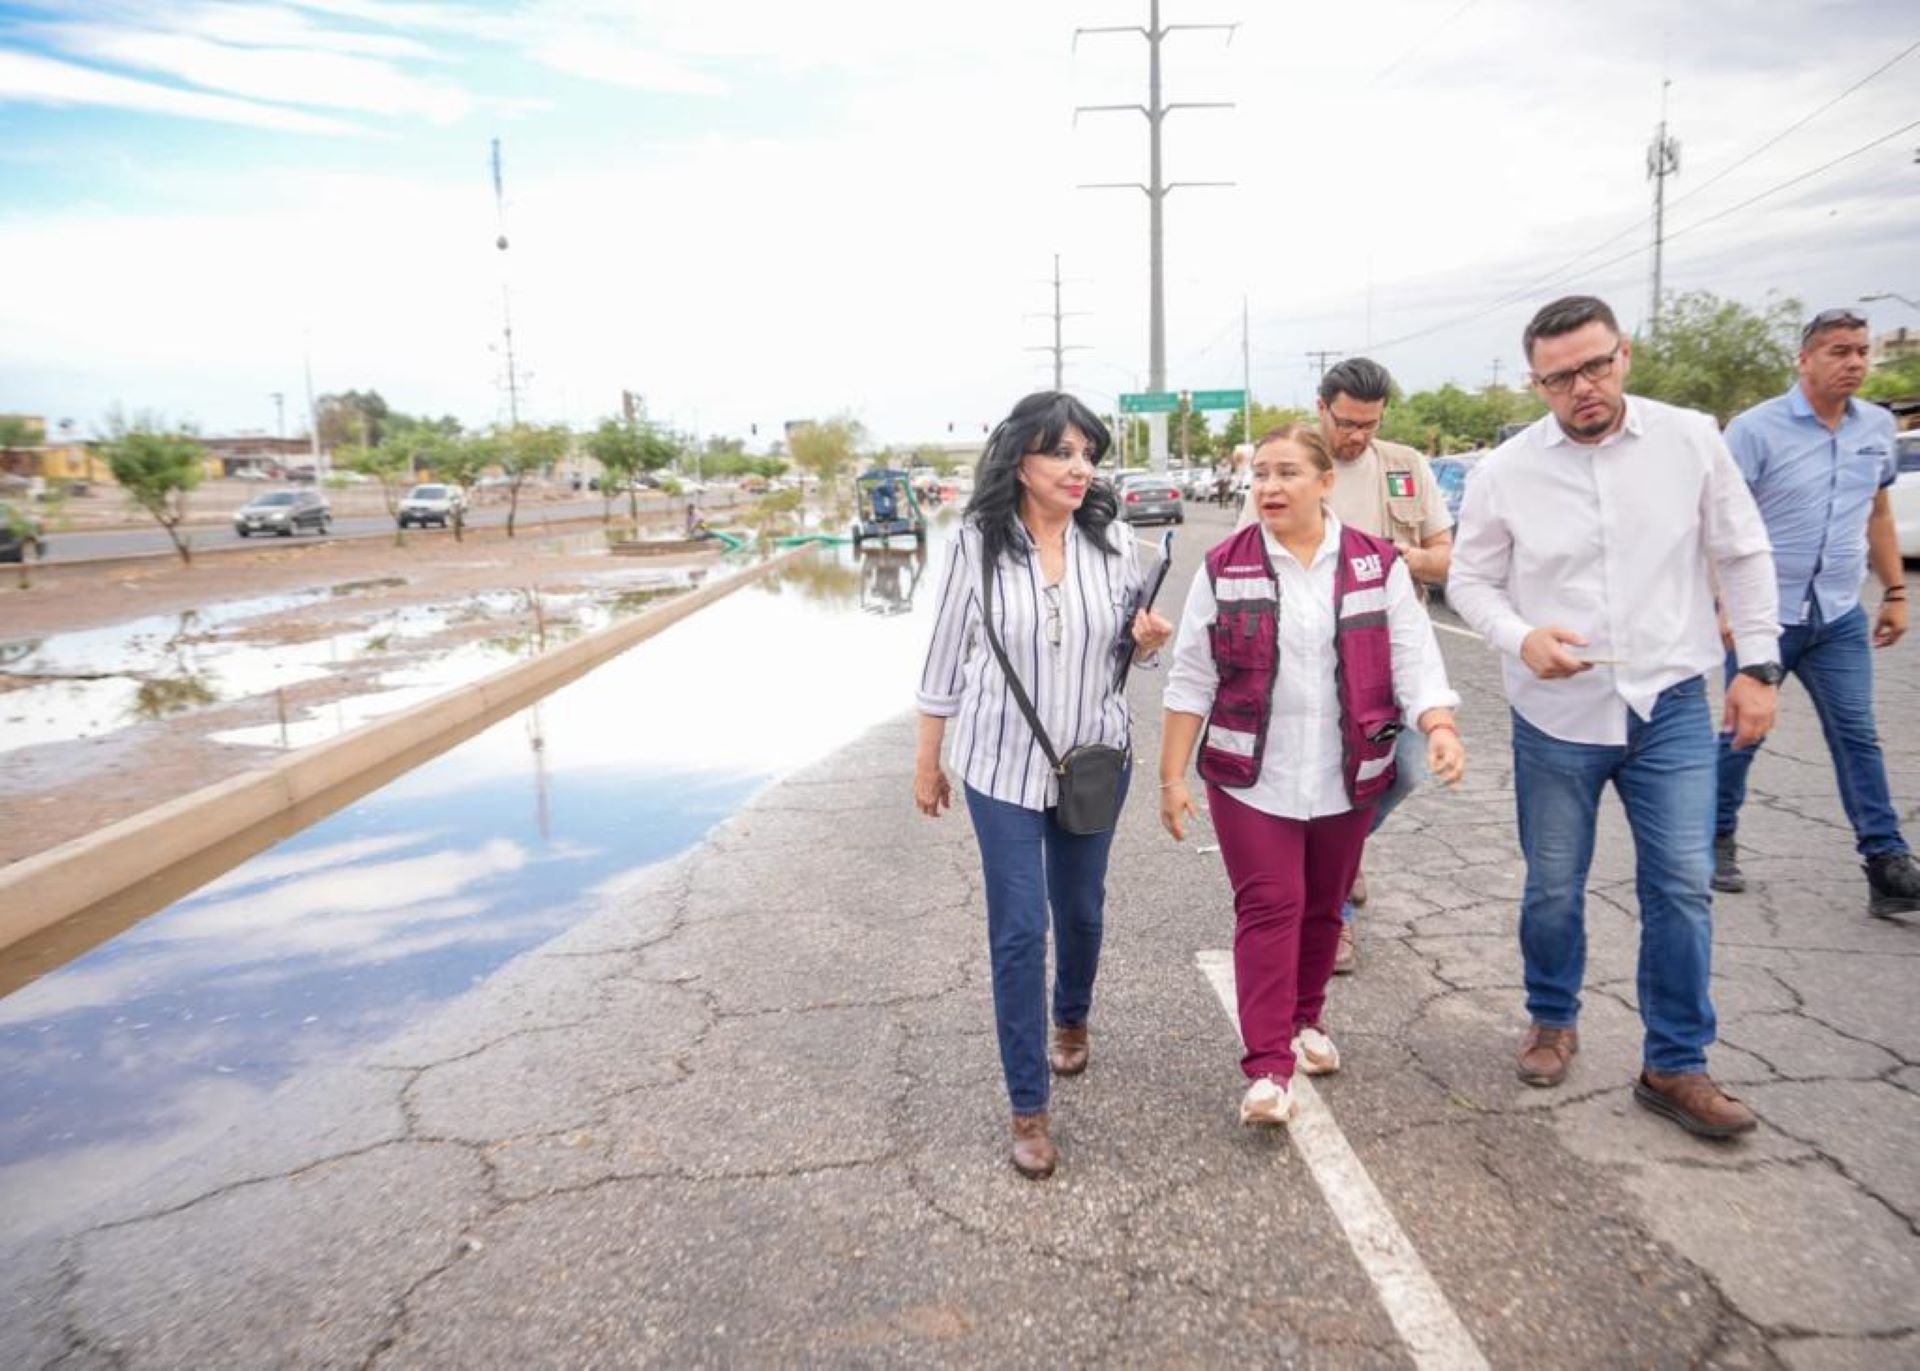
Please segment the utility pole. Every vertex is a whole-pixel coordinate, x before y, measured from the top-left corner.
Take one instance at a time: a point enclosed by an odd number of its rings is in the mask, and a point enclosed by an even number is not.
[[[1317,366],[1317,380],[1323,380],[1329,364],[1330,359],[1339,357],[1343,355],[1344,350],[1307,350],[1304,355]]]
[[[1255,440],[1251,428],[1251,390],[1249,317],[1247,296],[1243,294],[1242,346],[1243,360],[1243,429],[1242,442],[1251,443]]]
[[[274,401],[276,408],[276,438],[284,441],[284,392],[272,392],[269,397]]]
[[[1649,337],[1658,337],[1662,302],[1662,282],[1664,227],[1664,182],[1669,177],[1679,173],[1679,141],[1667,135],[1667,94],[1671,81],[1663,79],[1661,117],[1656,138],[1647,149],[1647,175],[1654,183],[1654,222],[1652,268],[1652,295],[1649,319]]]
[[[511,314],[510,286],[506,279],[503,259],[502,285],[503,319],[503,341],[510,424],[518,426],[518,379],[514,354]],[[491,145],[492,178],[496,204],[496,249],[504,254],[509,247],[504,210],[503,178],[500,139],[494,138]]]
[[[1498,388],[1500,384],[1500,375],[1503,365],[1503,360],[1497,357],[1491,361],[1491,370],[1490,389]]]
[[[1054,269],[1052,278],[1053,306],[1051,313],[1053,340],[1051,345],[1028,346],[1027,351],[1050,351],[1053,356],[1053,391],[1064,391],[1064,351],[1085,350],[1084,345],[1064,345],[1063,340],[1062,320],[1069,315],[1062,314],[1060,263],[1060,255],[1056,252],[1053,256]],[[1027,317],[1049,317],[1044,315],[1035,316],[1031,315]]]
[[[1233,108],[1233,102],[1161,102],[1161,43],[1169,33],[1181,31],[1225,30],[1230,44],[1238,24],[1184,24],[1163,26],[1160,21],[1160,0],[1149,0],[1149,25],[1075,28],[1074,47],[1083,33],[1136,33],[1143,37],[1149,45],[1149,87],[1147,103],[1078,106],[1075,110],[1075,123],[1082,112],[1138,111],[1147,119],[1149,135],[1149,182],[1083,183],[1083,189],[1139,189],[1148,197],[1150,217],[1149,311],[1149,388],[1154,392],[1166,391],[1164,294],[1164,254],[1163,211],[1166,194],[1180,187],[1215,187],[1236,185],[1230,181],[1165,182],[1163,178],[1162,127],[1166,115],[1178,109]],[[1166,446],[1164,414],[1153,414],[1149,419],[1155,469],[1164,469]]]

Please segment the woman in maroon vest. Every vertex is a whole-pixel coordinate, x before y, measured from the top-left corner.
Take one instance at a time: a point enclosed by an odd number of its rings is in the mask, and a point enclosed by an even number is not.
[[[1210,550],[1187,598],[1166,690],[1161,776],[1161,820],[1177,841],[1195,812],[1184,775],[1196,747],[1235,902],[1234,962],[1247,1087],[1239,1111],[1243,1123],[1283,1124],[1291,1114],[1293,1073],[1326,1074],[1338,1069],[1340,1055],[1320,1020],[1338,941],[1341,903],[1357,868],[1375,803],[1391,782],[1395,736],[1409,719],[1426,735],[1433,776],[1451,785],[1464,773],[1465,753],[1451,713],[1456,704],[1430,623],[1392,544],[1344,525],[1322,504],[1335,479],[1332,456],[1316,428],[1295,424],[1264,436],[1252,458],[1252,492],[1260,518]]]
[[[1049,1125],[1050,1074],[1075,1076],[1088,1066],[1090,1010],[1103,929],[1104,884],[1112,832],[1072,832],[1059,821],[1057,776],[1020,700],[1022,694],[1059,757],[1081,746],[1130,747],[1131,722],[1115,667],[1123,639],[1130,636],[1137,657],[1154,653],[1173,636],[1170,622],[1135,605],[1142,583],[1134,539],[1117,517],[1117,497],[1093,473],[1111,444],[1107,428],[1080,401],[1061,392],[1041,392],[1024,398],[992,433],[976,473],[975,489],[944,573],[918,696],[920,727],[914,786],[917,808],[933,818],[953,802],[952,788],[940,761],[949,740],[982,857],[997,1033],[1012,1113],[1012,1163],[1035,1180],[1052,1174],[1057,1160]],[[1055,943],[1055,975],[1050,1007],[1045,975],[1049,911]],[[1051,1050],[1045,1032],[1050,1009],[1054,1027]]]

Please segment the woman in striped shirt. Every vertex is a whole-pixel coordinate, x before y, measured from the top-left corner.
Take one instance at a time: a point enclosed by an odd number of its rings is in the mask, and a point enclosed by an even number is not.
[[[1108,430],[1079,400],[1059,392],[1040,392],[1022,399],[991,435],[976,472],[975,491],[946,567],[917,699],[921,718],[914,787],[917,807],[934,818],[953,801],[940,756],[953,720],[952,762],[962,778],[982,857],[999,1047],[1013,1114],[1013,1165],[1031,1179],[1050,1176],[1058,1159],[1048,1131],[1049,1073],[1078,1074],[1088,1062],[1088,1019],[1103,927],[1104,881],[1112,833],[1073,835],[1058,824],[1056,777],[982,632],[982,580],[993,577],[993,629],[1059,756],[1087,743],[1127,748],[1131,727],[1124,695],[1115,686],[1117,652],[1126,634],[1142,659],[1171,639],[1172,625],[1144,608],[1125,618],[1142,582],[1132,531],[1117,522],[1117,497],[1092,474],[1111,444]],[[1045,966],[1049,905],[1056,947],[1052,1051],[1047,1048]]]

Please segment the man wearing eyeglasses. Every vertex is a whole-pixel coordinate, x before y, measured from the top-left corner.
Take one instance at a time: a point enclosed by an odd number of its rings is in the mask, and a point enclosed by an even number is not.
[[[1870,365],[1866,318],[1844,307],[1818,313],[1804,327],[1798,361],[1799,379],[1790,390],[1735,417],[1725,436],[1771,535],[1778,576],[1781,662],[1804,686],[1819,716],[1869,886],[1869,914],[1883,917],[1920,910],[1920,871],[1899,828],[1872,708],[1872,649],[1890,647],[1907,632],[1906,586],[1889,490],[1899,472],[1892,413],[1854,398]],[[1730,893],[1746,889],[1734,836],[1755,751],[1721,749],[1713,887]],[[1884,589],[1871,628],[1859,597],[1869,565]]]
[[[1336,481],[1328,503],[1342,523],[1394,542],[1417,585],[1444,583],[1450,563],[1453,519],[1426,457],[1416,449],[1377,437],[1392,393],[1388,369],[1369,358],[1357,357],[1343,360],[1323,374],[1318,395],[1318,427],[1335,458]],[[1375,831],[1427,775],[1425,738],[1416,729],[1409,728],[1399,736],[1394,783],[1378,802],[1371,831]],[[1335,974],[1351,974],[1359,963],[1353,911],[1368,898],[1364,874],[1359,874],[1345,908],[1334,968]],[[1258,515],[1249,491],[1238,522],[1241,527],[1253,522]]]
[[[1480,463],[1463,502],[1447,592],[1453,607],[1501,653],[1512,719],[1518,833],[1527,868],[1519,925],[1530,1022],[1516,1070],[1529,1086],[1552,1087],[1564,1081],[1575,1053],[1586,953],[1584,906],[1600,797],[1609,782],[1620,796],[1634,837],[1640,933],[1637,991],[1645,1033],[1636,1100],[1696,1135],[1725,1139],[1755,1127],[1754,1114],[1710,1080],[1705,1059],[1717,1027],[1710,995],[1712,837],[1718,747],[1704,677],[1722,661],[1713,585],[1730,621],[1738,669],[1727,689],[1723,720],[1737,748],[1750,748],[1771,729],[1777,703],[1777,600],[1767,528],[1711,416],[1624,394],[1633,350],[1604,301],[1575,295],[1541,308],[1522,335],[1533,386],[1551,411]]]

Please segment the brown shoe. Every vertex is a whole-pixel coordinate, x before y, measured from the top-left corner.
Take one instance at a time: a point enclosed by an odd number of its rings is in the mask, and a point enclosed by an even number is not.
[[[1357,870],[1350,889],[1349,899],[1354,906],[1364,906],[1367,902],[1369,892],[1363,870]]]
[[[1354,921],[1349,920],[1342,923],[1337,944],[1336,953],[1332,968],[1332,975],[1349,975],[1357,970],[1358,960]]]
[[[1010,1157],[1016,1170],[1029,1179],[1046,1179],[1052,1175],[1057,1165],[1057,1152],[1049,1136],[1049,1115],[1044,1113],[1025,1115],[1015,1114],[1012,1118],[1013,1145]]]
[[[1049,1059],[1054,1073],[1063,1076],[1078,1075],[1087,1069],[1090,1054],[1088,1025],[1082,1024],[1074,1027],[1055,1026]]]
[[[1524,1083],[1538,1087],[1554,1087],[1562,1083],[1568,1072],[1571,1060],[1578,1050],[1578,1030],[1572,1027],[1560,1028],[1534,1023],[1528,1029],[1517,1063],[1517,1075]]]
[[[1703,1072],[1665,1075],[1644,1069],[1634,1087],[1634,1098],[1643,1106],[1670,1119],[1687,1131],[1701,1137],[1721,1139],[1752,1131],[1757,1127],[1756,1115],[1736,1098],[1724,1092]]]

